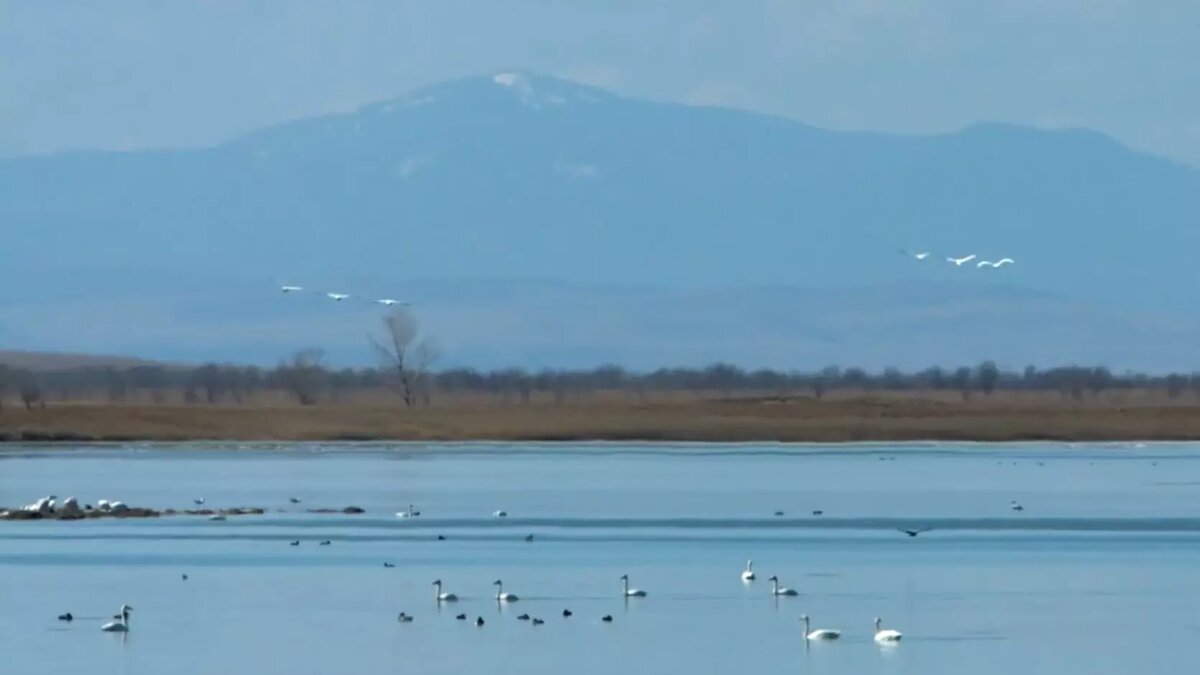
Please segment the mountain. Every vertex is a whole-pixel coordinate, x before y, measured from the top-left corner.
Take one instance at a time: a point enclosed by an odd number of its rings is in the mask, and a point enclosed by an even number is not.
[[[0,159],[0,285],[0,344],[13,348],[122,353],[165,359],[274,360],[293,348],[319,343],[346,361],[367,361],[365,309],[344,325],[327,323],[346,308],[284,306],[268,289],[288,282],[414,298],[454,362],[484,365],[572,365],[604,360],[644,366],[721,359],[747,364],[813,368],[829,362],[906,365],[985,358],[1024,362],[1102,361],[1115,367],[1188,367],[1198,332],[1195,251],[1200,250],[1200,170],[1129,149],[1097,132],[982,124],[948,134],[916,136],[830,131],[759,113],[631,99],[575,83],[523,73],[503,73],[445,83],[343,114],[285,123],[208,149],[73,153]],[[952,267],[940,257],[970,253],[1018,260],[1000,271]],[[922,263],[898,252],[901,247],[937,252]]]
[[[1087,299],[1195,308],[1196,267],[1189,260],[1200,242],[1200,170],[1129,150],[1095,131],[1043,131],[999,124],[978,125],[947,135],[913,136],[826,131],[781,118],[740,111],[630,99],[569,82],[526,74],[505,73],[447,83],[345,114],[286,123],[206,150],[74,153],[0,160],[0,217],[6,225],[4,255],[14,262],[152,264],[209,273],[267,272],[299,276],[367,270],[389,278],[544,278],[591,282],[690,285],[882,283],[918,272],[896,250],[905,247],[1019,259],[1010,271],[1023,284]]]

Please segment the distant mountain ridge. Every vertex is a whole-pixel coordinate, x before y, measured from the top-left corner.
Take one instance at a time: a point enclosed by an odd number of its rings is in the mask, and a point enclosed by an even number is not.
[[[462,363],[573,366],[600,358],[644,365],[672,356],[687,364],[714,359],[783,367],[840,363],[927,365],[913,353],[1057,363],[1071,354],[1112,360],[1112,366],[1186,368],[1195,328],[1200,170],[1126,148],[1100,133],[1079,130],[1047,131],[1002,124],[980,124],[949,134],[916,136],[824,130],[772,115],[633,99],[576,83],[524,73],[498,73],[431,86],[351,113],[287,122],[208,149],[73,153],[0,159],[0,287],[0,345],[107,352],[182,360],[275,358],[307,337],[353,359],[364,339],[362,323],[344,336],[336,325],[294,334],[299,326],[328,316],[325,306],[277,317],[269,300],[239,286],[246,278],[278,281],[386,288],[391,296],[413,290]],[[540,337],[495,330],[513,342],[486,339],[491,326],[462,314],[466,305],[445,289],[485,296],[491,286],[505,296],[469,310],[504,325],[539,320],[557,327]],[[970,253],[1018,260],[1001,271],[951,267],[941,257]],[[564,282],[573,290],[556,294],[520,278]],[[901,247],[935,251],[921,263],[898,252]],[[91,319],[77,326],[62,315],[67,307]],[[604,330],[596,323],[613,314],[627,317]],[[442,289],[423,299],[417,279]],[[621,291],[593,294],[587,284]],[[555,299],[531,309],[544,292]],[[81,272],[103,268],[102,279]]]
[[[733,110],[643,101],[548,77],[508,73],[449,82],[344,114],[286,123],[210,149],[122,153],[92,152],[0,160],[0,218],[7,224],[7,256],[35,261],[52,249],[55,261],[147,261],[216,273],[261,269],[289,273],[370,269],[394,278],[539,277],[610,283],[739,284],[880,283],[912,272],[911,262],[894,254],[898,246],[931,247],[943,254],[1007,255],[1019,259],[1020,283],[1085,297],[1195,305],[1182,286],[1198,279],[1189,257],[1199,244],[1200,170],[1129,150],[1101,134],[988,124],[945,135],[917,136],[826,131],[778,117]]]

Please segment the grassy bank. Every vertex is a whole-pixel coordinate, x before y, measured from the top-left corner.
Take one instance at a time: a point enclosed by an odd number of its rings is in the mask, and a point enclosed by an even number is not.
[[[873,395],[821,401],[806,397],[644,402],[602,401],[563,404],[535,403],[524,405],[460,405],[404,410],[392,403],[314,406],[276,405],[211,406],[60,403],[29,411],[8,406],[0,413],[0,437],[7,441],[36,440],[585,440],[774,441],[949,440],[1157,440],[1200,439],[1200,405],[1189,403],[1078,402],[997,398],[957,401],[898,395]]]

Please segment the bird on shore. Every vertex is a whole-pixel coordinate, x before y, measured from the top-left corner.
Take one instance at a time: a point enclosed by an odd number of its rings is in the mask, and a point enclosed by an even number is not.
[[[898,532],[899,531],[906,534],[910,537],[916,537],[920,534],[928,531],[932,528],[908,529],[902,528],[898,528]]]
[[[954,264],[959,267],[977,258],[976,254],[969,254],[969,255],[957,258],[953,257],[947,257],[946,261]]]

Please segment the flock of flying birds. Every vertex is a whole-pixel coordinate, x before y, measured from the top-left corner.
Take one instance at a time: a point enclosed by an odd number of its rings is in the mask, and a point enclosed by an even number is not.
[[[394,306],[408,306],[410,303],[389,298],[371,298],[367,296],[353,295],[345,293],[334,292],[312,291],[308,290],[301,286],[293,285],[283,285],[279,287],[282,294],[308,294],[321,295],[335,302],[352,301],[366,302],[370,304],[381,305],[389,307]]]
[[[959,267],[975,261],[975,268],[982,268],[989,267],[993,269],[1016,263],[1014,259],[1007,257],[1001,258],[997,260],[989,260],[979,259],[976,254],[969,254],[961,257],[947,256],[944,257],[945,261]],[[910,251],[903,248],[901,252],[919,261],[925,261],[935,255],[932,251]]]

